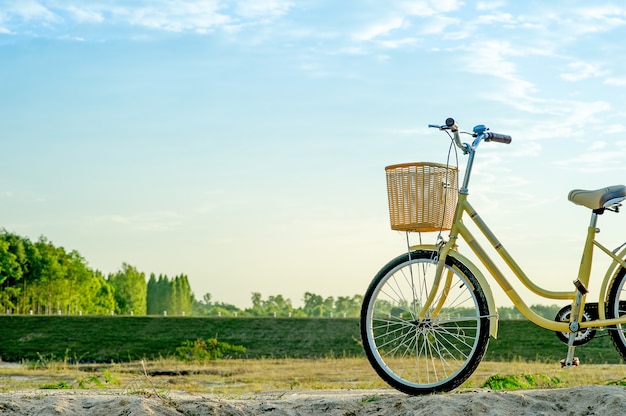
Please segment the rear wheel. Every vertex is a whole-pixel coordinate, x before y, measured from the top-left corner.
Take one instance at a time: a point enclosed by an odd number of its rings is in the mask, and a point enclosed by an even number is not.
[[[467,267],[457,260],[448,255],[435,300],[426,312],[422,321],[418,317],[433,287],[437,262],[437,251],[421,250],[402,255],[389,262],[375,277],[365,294],[360,317],[362,343],[369,361],[380,377],[393,387],[403,392],[415,395],[449,391],[461,385],[475,370],[485,353],[489,339],[489,313],[487,301],[477,280]]]
[[[608,319],[618,318],[626,315],[626,268],[622,267],[616,275],[611,284],[609,290],[609,295],[606,314]],[[609,333],[615,347],[623,359],[626,360],[626,324],[622,324],[610,327]]]

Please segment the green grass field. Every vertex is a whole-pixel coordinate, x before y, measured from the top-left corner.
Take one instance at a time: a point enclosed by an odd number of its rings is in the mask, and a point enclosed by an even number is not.
[[[360,357],[364,356],[360,341],[358,319],[262,318],[136,317],[78,316],[15,316],[0,316],[0,359],[6,361],[39,360],[43,359],[88,362],[121,362],[172,357],[184,341],[200,338],[216,338],[220,341],[247,347],[247,358],[299,358]],[[492,339],[485,357],[487,361],[557,362],[566,356],[566,348],[552,332],[542,329],[527,321],[504,321],[500,322],[498,339]],[[578,348],[576,352],[582,363],[590,364],[617,363],[622,361],[604,331],[588,344]]]

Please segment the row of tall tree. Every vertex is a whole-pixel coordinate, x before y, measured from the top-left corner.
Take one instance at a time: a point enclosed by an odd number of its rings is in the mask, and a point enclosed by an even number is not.
[[[0,310],[4,312],[23,314],[131,314],[144,315],[148,313],[161,314],[169,310],[176,315],[191,313],[195,299],[186,275],[179,275],[171,279],[164,275],[159,275],[158,280],[153,273],[147,282],[145,274],[132,265],[123,263],[119,271],[105,276],[100,271],[91,269],[85,259],[76,250],[68,252],[62,247],[58,247],[42,236],[35,242],[1,228],[0,236]]]
[[[192,315],[194,303],[196,302],[195,298],[186,275],[179,275],[170,280],[167,276],[161,275],[157,279],[155,275],[151,274],[147,284],[147,315],[154,315],[166,313],[176,315]]]

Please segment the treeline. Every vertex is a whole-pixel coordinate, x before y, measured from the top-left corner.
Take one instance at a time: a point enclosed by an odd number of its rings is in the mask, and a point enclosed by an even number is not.
[[[171,278],[162,274],[157,276],[153,272],[146,280],[146,274],[129,264],[123,263],[119,271],[106,276],[100,271],[91,269],[85,259],[76,250],[68,252],[62,247],[56,247],[43,236],[35,242],[0,228],[0,313],[49,315],[54,314],[72,315],[83,314],[111,315],[231,316],[322,317],[358,317],[363,299],[362,295],[326,297],[306,291],[302,300],[304,306],[294,307],[291,300],[280,295],[271,295],[264,299],[261,293],[253,292],[251,296],[252,307],[243,309],[231,304],[214,301],[210,293],[205,294],[200,301],[195,298],[186,275],[182,274]],[[532,309],[549,319],[553,319],[560,308],[556,306],[532,305]],[[525,319],[515,307],[501,307],[498,311],[501,319]],[[390,304],[390,313],[394,312]]]
[[[0,312],[9,314],[66,315],[91,314],[197,316],[277,316],[354,317],[358,316],[362,299],[360,295],[351,296],[325,297],[307,292],[304,296],[304,306],[295,308],[290,300],[280,295],[273,295],[264,300],[260,293],[251,293],[252,308],[242,309],[227,303],[213,301],[211,294],[207,293],[199,302],[193,294],[187,276],[183,274],[170,278],[165,275],[146,274],[130,264],[123,263],[119,271],[106,276],[100,271],[91,269],[85,259],[75,250],[68,252],[62,247],[57,247],[44,236],[34,241],[0,228]]]
[[[529,308],[541,316],[547,319],[553,320],[556,316],[559,311],[562,307],[557,305],[544,305],[534,304]],[[521,320],[526,319],[520,311],[516,307],[513,306],[509,307],[498,307],[499,319],[517,320]]]
[[[270,295],[264,300],[261,293],[253,292],[251,296],[252,308],[241,309],[233,305],[220,302],[213,302],[211,294],[205,294],[201,302],[196,302],[194,309],[194,315],[215,316],[243,316],[298,317],[358,317],[363,299],[362,295],[330,297],[326,297],[305,291],[302,307],[294,307],[291,300],[280,295]]]
[[[158,278],[153,274],[148,282],[144,273],[137,270],[134,266],[124,263],[119,271],[106,276],[100,271],[91,269],[85,259],[76,250],[68,252],[62,247],[58,247],[42,236],[35,242],[1,228],[0,233],[0,305],[2,313],[23,314],[133,314],[144,315],[152,311],[162,311],[169,309],[175,316],[186,312],[191,313],[194,300],[187,276],[181,275],[171,279],[161,274]]]

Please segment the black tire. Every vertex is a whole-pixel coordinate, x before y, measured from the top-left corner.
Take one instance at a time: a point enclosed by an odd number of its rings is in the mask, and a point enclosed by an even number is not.
[[[416,318],[432,287],[437,261],[437,251],[420,250],[398,256],[383,267],[371,283],[364,297],[360,320],[361,339],[369,362],[382,379],[397,390],[413,395],[429,394],[449,391],[461,385],[475,370],[485,353],[489,340],[489,313],[487,301],[477,280],[467,267],[448,255],[438,296],[421,323]],[[445,280],[449,274],[451,283],[445,300],[439,305]],[[434,311],[437,305],[441,306],[439,312]]]
[[[606,315],[608,319],[618,318],[626,314],[626,268],[622,267],[615,276],[609,288],[609,295],[607,305]],[[615,326],[609,327],[609,334],[616,349],[624,361],[626,358],[626,325],[617,325]]]

